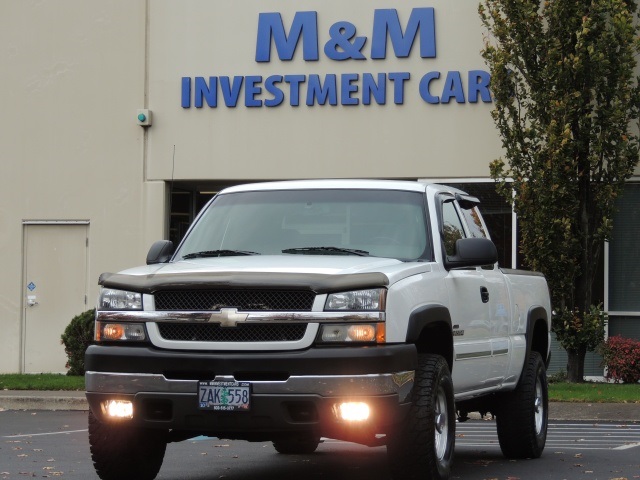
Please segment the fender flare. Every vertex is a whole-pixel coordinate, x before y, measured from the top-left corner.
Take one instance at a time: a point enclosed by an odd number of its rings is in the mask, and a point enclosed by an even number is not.
[[[533,305],[529,310],[527,314],[526,346],[526,358],[528,358],[532,350],[534,331],[535,323],[541,319],[547,324],[546,332],[549,337],[549,318],[547,310],[542,306]],[[548,367],[550,360],[550,337],[547,340],[547,351],[542,356],[546,367]]]
[[[435,324],[445,324],[451,339],[450,345],[446,345],[443,350],[447,351],[445,357],[450,369],[453,367],[453,346],[452,325],[451,316],[448,308],[443,305],[437,304],[431,304],[422,306],[412,311],[409,317],[406,336],[406,343],[416,344],[419,340],[423,330]]]

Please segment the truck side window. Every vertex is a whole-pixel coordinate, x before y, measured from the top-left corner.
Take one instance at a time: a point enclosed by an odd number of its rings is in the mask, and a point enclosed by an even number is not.
[[[464,217],[468,227],[470,231],[470,236],[476,238],[486,238],[487,236],[481,220],[481,216],[477,207],[474,207],[469,209],[462,209],[462,213]]]
[[[457,240],[465,237],[463,225],[461,220],[456,210],[453,200],[446,201],[442,204],[443,224],[443,241],[447,256],[452,256],[456,254],[455,244]]]

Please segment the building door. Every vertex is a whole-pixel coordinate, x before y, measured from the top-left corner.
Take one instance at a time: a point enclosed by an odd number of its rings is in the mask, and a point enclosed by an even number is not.
[[[67,358],[61,340],[61,336],[72,318],[87,309],[87,271],[88,223],[44,222],[24,223],[24,250],[23,267],[24,309],[22,335],[22,372],[27,373],[56,372],[65,374]]]

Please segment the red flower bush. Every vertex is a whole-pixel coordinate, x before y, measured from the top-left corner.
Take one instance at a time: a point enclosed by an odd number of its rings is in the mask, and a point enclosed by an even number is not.
[[[613,380],[617,383],[621,381],[625,383],[635,383],[640,381],[640,341],[635,340],[618,336],[608,338],[602,345],[600,352],[603,357],[603,364],[607,369],[606,377]]]

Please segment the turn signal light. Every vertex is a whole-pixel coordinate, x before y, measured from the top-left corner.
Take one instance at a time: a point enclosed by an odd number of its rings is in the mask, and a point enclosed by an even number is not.
[[[144,324],[132,323],[107,323],[98,321],[96,322],[95,339],[97,341],[145,341],[147,337]]]

